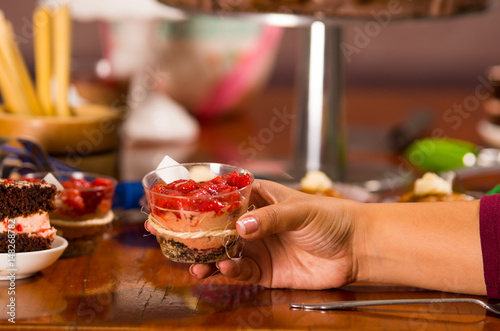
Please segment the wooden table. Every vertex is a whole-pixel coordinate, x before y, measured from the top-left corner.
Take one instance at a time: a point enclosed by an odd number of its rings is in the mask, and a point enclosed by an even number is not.
[[[188,265],[173,263],[163,257],[155,238],[146,234],[140,216],[138,221],[130,215],[123,215],[114,222],[112,230],[108,232],[93,255],[60,259],[49,267],[30,278],[16,281],[16,324],[7,322],[6,307],[8,298],[6,282],[0,282],[0,328],[17,328],[29,330],[57,329],[84,330],[114,329],[119,330],[145,329],[216,330],[251,329],[270,330],[322,330],[326,329],[365,330],[493,330],[500,328],[500,319],[492,316],[478,306],[467,304],[435,304],[374,307],[343,311],[313,312],[289,309],[289,303],[349,300],[457,297],[461,295],[398,286],[377,284],[354,284],[338,289],[315,291],[283,289],[270,289],[238,282],[216,275],[206,280],[198,280],[189,274]],[[391,91],[383,90],[357,90],[348,94],[348,123],[355,128],[372,126],[382,130],[387,129],[418,106],[423,105],[436,109],[437,115],[433,126],[442,128],[453,137],[461,137],[482,143],[475,131],[475,122],[484,116],[478,108],[458,130],[451,128],[441,115],[456,102],[462,102],[470,93],[468,89],[460,90]],[[206,154],[194,153],[200,157],[210,157],[224,161],[225,156],[210,154],[206,137],[230,137],[235,144],[226,148],[224,152],[232,152],[239,140],[258,129],[257,123],[266,123],[266,110],[287,105],[289,101],[287,93],[277,92],[279,100],[264,96],[252,104],[265,110],[247,118],[242,130],[234,136],[235,128],[231,121],[204,126],[198,148]],[[388,151],[360,147],[349,152],[351,159],[379,159],[389,163],[397,160],[397,156]],[[286,135],[280,133],[265,152],[271,154],[289,141]]]
[[[270,289],[233,281],[218,275],[205,280],[198,280],[189,274],[187,265],[170,262],[163,257],[153,236],[147,236],[141,224],[130,225],[117,223],[93,255],[61,259],[30,279],[16,281],[16,301],[18,302],[15,326],[6,321],[0,322],[0,327],[23,327],[27,329],[140,329],[144,328],[229,330],[238,329],[304,329],[315,330],[336,328],[356,330],[367,329],[376,330],[395,329],[428,330],[432,329],[473,330],[493,329],[500,326],[500,319],[488,315],[482,308],[467,304],[437,304],[363,308],[349,311],[310,312],[289,309],[289,302],[312,302],[350,300],[407,298],[433,298],[458,297],[458,295],[397,286],[386,286],[374,284],[355,284],[339,289],[312,291],[281,289]],[[2,288],[1,304],[2,320],[5,316],[8,297]]]
[[[170,262],[163,257],[153,236],[147,236],[141,224],[116,224],[93,255],[61,259],[32,278],[16,281],[16,325],[1,320],[0,327],[23,327],[27,329],[145,329],[149,328],[198,330],[271,329],[296,329],[319,330],[330,329],[369,330],[434,330],[438,329],[465,330],[486,330],[500,327],[500,319],[487,315],[484,309],[471,304],[440,304],[375,307],[346,311],[311,312],[289,309],[289,302],[313,302],[347,300],[456,297],[460,295],[396,286],[386,286],[374,284],[355,284],[339,289],[316,291],[281,289],[270,289],[233,281],[219,275],[213,276],[206,280],[198,280],[189,274],[188,265]],[[5,319],[8,296],[2,288],[0,316]]]

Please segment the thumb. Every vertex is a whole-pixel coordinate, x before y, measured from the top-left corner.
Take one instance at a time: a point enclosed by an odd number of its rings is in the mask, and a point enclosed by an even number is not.
[[[246,239],[259,239],[274,234],[289,231],[297,230],[303,228],[308,218],[309,209],[307,204],[303,202],[304,200],[294,198],[289,200],[283,201],[279,203],[270,205],[254,210],[243,215],[239,219],[236,224],[236,229],[241,236]]]

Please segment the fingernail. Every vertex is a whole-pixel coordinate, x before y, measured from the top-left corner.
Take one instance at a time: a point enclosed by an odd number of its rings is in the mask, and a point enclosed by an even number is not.
[[[189,268],[189,272],[191,275],[196,277],[197,275],[193,272],[192,267],[193,269],[194,265],[193,263]]]
[[[252,217],[246,217],[248,218],[241,219],[237,221],[237,226],[238,224],[241,229],[241,233],[244,235],[249,234],[251,234],[257,231],[259,226],[258,227],[258,223],[256,219]]]

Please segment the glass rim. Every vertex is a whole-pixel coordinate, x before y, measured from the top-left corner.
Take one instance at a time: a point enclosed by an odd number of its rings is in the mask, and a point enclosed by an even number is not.
[[[87,177],[93,177],[94,179],[98,178],[109,179],[112,183],[111,188],[112,186],[114,190],[118,184],[118,180],[110,176],[84,171],[43,171],[41,172],[35,172],[24,175],[21,177],[28,178],[34,178],[43,179],[47,174],[51,173],[62,185],[62,181],[66,180],[70,178],[75,178],[72,174],[81,174],[82,178],[88,181]],[[110,186],[94,186],[96,187],[80,188],[64,188],[64,190],[91,191],[99,190]],[[60,176],[68,177],[65,179],[61,179]],[[41,177],[33,177],[35,176],[43,176]],[[77,180],[81,178],[76,177]]]
[[[205,200],[220,197],[242,191],[248,188],[253,184],[255,177],[251,172],[244,168],[237,166],[228,164],[213,162],[192,162],[190,163],[181,163],[164,167],[163,168],[155,169],[149,172],[145,175],[141,181],[143,187],[146,191],[158,196],[170,197],[180,199],[186,199]],[[233,169],[238,170],[243,173],[250,175],[251,179],[250,183],[244,187],[238,189],[230,192],[219,193],[215,195],[211,195],[206,197],[194,197],[173,195],[152,191],[151,188],[147,187],[145,182],[146,178],[154,174],[159,171],[166,169],[182,166],[196,166],[198,165],[215,165],[233,168]],[[219,176],[219,174],[215,176]]]

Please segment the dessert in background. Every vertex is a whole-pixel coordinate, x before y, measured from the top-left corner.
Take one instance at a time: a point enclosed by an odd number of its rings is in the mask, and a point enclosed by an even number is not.
[[[68,240],[68,246],[62,255],[66,257],[85,255],[93,253],[101,239],[103,234],[109,227],[114,218],[114,214],[111,208],[116,185],[116,181],[112,178],[101,175],[82,172],[54,172],[53,174],[63,187],[62,192],[55,198],[55,209],[50,212],[51,223],[57,230],[58,235]],[[46,172],[27,175],[34,178],[42,178],[46,176]]]
[[[71,177],[61,182],[64,188],[63,192],[56,200],[56,210],[51,213],[52,224],[57,228],[59,234],[68,240],[69,245],[63,255],[64,257],[91,254],[95,249],[105,231],[110,225],[114,218],[114,214],[111,208],[116,182],[110,178],[87,174],[80,178]]]
[[[452,184],[434,173],[429,172],[424,174],[421,178],[417,179],[414,184],[413,190],[401,196],[399,202],[424,202],[447,201],[460,201],[473,200],[473,197],[463,193],[453,192]]]
[[[91,180],[90,179],[71,177],[60,184],[65,188],[56,201],[56,210],[51,214],[56,218],[62,220],[69,220],[73,221],[77,220],[102,219],[109,217],[114,191],[114,184],[112,180],[104,177],[97,177]]]
[[[172,261],[191,263],[210,263],[233,257],[238,254],[240,238],[235,228],[235,224],[238,218],[247,211],[253,178],[251,174],[237,167],[218,165],[210,170],[210,163],[205,167],[213,173],[210,179],[206,177],[210,171],[201,171],[205,164],[190,164],[164,168],[152,172],[145,176],[143,182],[150,211],[149,221],[156,231],[157,239],[164,255]],[[173,173],[177,170],[189,170],[188,178],[165,182],[162,177],[167,178],[169,170]],[[197,182],[193,179],[194,175],[205,180]]]
[[[15,180],[11,179],[0,179],[0,253],[6,253],[9,249],[9,234],[15,231],[15,252],[25,252],[49,249],[56,236],[56,231],[51,225],[49,221],[49,213],[55,209],[54,199],[57,191],[55,186],[44,181]]]
[[[300,184],[300,191],[311,194],[315,194],[328,196],[340,198],[344,198],[346,197],[333,187],[333,183],[329,177],[325,173],[321,171],[308,171],[305,176],[301,179]]]

